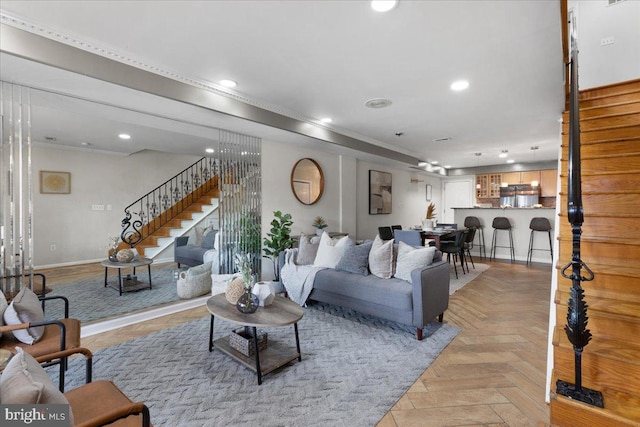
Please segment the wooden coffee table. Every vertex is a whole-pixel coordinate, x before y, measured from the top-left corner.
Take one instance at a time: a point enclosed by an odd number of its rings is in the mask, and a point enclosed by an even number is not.
[[[299,305],[280,296],[276,296],[274,302],[266,307],[259,307],[255,313],[249,314],[242,313],[225,299],[225,294],[221,293],[207,299],[207,308],[211,315],[209,347],[209,352],[213,351],[214,346],[246,367],[256,372],[258,379],[258,385],[262,384],[262,376],[296,359],[301,362],[301,354],[297,322],[303,317],[304,311]],[[214,320],[216,316],[235,324],[252,328],[253,334],[254,348],[258,349],[258,333],[257,328],[272,327],[281,327],[293,324],[295,333],[296,351],[289,347],[276,341],[269,340],[267,347],[261,351],[255,351],[253,357],[246,356],[232,348],[229,343],[229,335],[213,341]]]
[[[107,274],[108,268],[118,268],[118,288],[120,296],[121,296],[123,292],[127,292],[136,291],[142,289],[152,289],[151,274],[150,266],[153,262],[153,260],[149,258],[140,257],[137,259],[127,263],[110,261],[109,259],[105,260],[101,263],[105,268],[104,286],[108,287]],[[121,268],[132,268],[134,276],[136,272],[136,267],[148,266],[148,272],[149,284],[139,282],[130,286],[123,286],[123,279],[121,273]]]

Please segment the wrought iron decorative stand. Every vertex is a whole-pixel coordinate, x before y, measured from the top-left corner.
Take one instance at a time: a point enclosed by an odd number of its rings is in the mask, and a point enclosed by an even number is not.
[[[588,319],[587,312],[588,306],[584,299],[584,291],[580,282],[593,280],[594,274],[580,258],[580,238],[584,218],[581,194],[581,170],[578,83],[578,53],[575,35],[575,17],[571,16],[571,58],[570,65],[571,69],[569,153],[568,164],[568,219],[572,228],[572,244],[573,248],[572,259],[561,271],[562,277],[573,280],[568,303],[567,324],[564,329],[569,340],[573,345],[575,360],[575,383],[571,384],[562,380],[557,380],[556,387],[557,393],[572,399],[603,408],[604,406],[602,392],[582,387],[582,351],[592,338],[591,331],[587,329]],[[581,275],[582,267],[587,271],[587,277]],[[571,266],[571,274],[566,274]]]

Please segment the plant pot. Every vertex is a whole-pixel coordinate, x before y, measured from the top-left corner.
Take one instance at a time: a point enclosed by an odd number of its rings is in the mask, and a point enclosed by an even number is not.
[[[316,235],[318,236],[322,236],[324,230],[320,228],[316,228]]]
[[[434,226],[434,221],[431,219],[424,219],[422,222],[422,226],[423,230],[430,231],[432,231]]]

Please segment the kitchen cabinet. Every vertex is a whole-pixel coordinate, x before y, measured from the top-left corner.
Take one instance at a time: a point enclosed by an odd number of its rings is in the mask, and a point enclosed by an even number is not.
[[[501,182],[501,176],[503,175],[499,174],[488,174],[476,175],[476,198],[495,198],[499,197],[499,190]]]
[[[476,175],[476,199],[487,198],[500,198],[500,186],[504,181],[510,185],[523,184],[531,184],[532,181],[538,181],[541,188],[541,197],[555,197],[557,190],[557,170],[540,170],[516,172],[508,172]]]
[[[557,197],[557,176],[558,172],[555,168],[551,170],[544,170],[540,171],[540,175],[541,197]]]
[[[540,182],[541,178],[540,170],[532,171],[512,172],[502,173],[502,182],[506,182],[510,185],[521,184],[529,184],[533,181]]]

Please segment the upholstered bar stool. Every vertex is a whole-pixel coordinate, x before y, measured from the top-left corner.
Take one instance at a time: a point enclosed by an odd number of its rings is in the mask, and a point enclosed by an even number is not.
[[[464,228],[474,228],[479,232],[475,234],[478,236],[478,241],[477,246],[479,249],[480,256],[483,260],[486,256],[485,240],[483,228],[484,228],[480,221],[478,217],[474,216],[466,216],[464,222]],[[475,242],[473,242],[471,247],[476,246]]]
[[[515,253],[512,234],[512,227],[510,222],[508,218],[504,217],[495,217],[493,220],[492,226],[494,230],[493,232],[492,245],[490,255],[490,260],[495,257],[495,249],[499,247],[506,248],[510,248],[510,254],[511,262],[515,262]],[[495,243],[497,243],[496,238],[497,232],[503,230],[508,232],[509,242],[509,246],[500,246]]]
[[[543,217],[535,217],[531,219],[529,228],[531,229],[529,246],[527,258],[527,264],[531,263],[532,253],[535,250],[546,251],[550,251],[551,256],[551,260],[553,263],[553,252],[551,232],[552,228],[550,222],[547,218]],[[534,239],[534,232],[545,232],[548,234],[549,244],[549,249],[538,249],[533,247]]]

